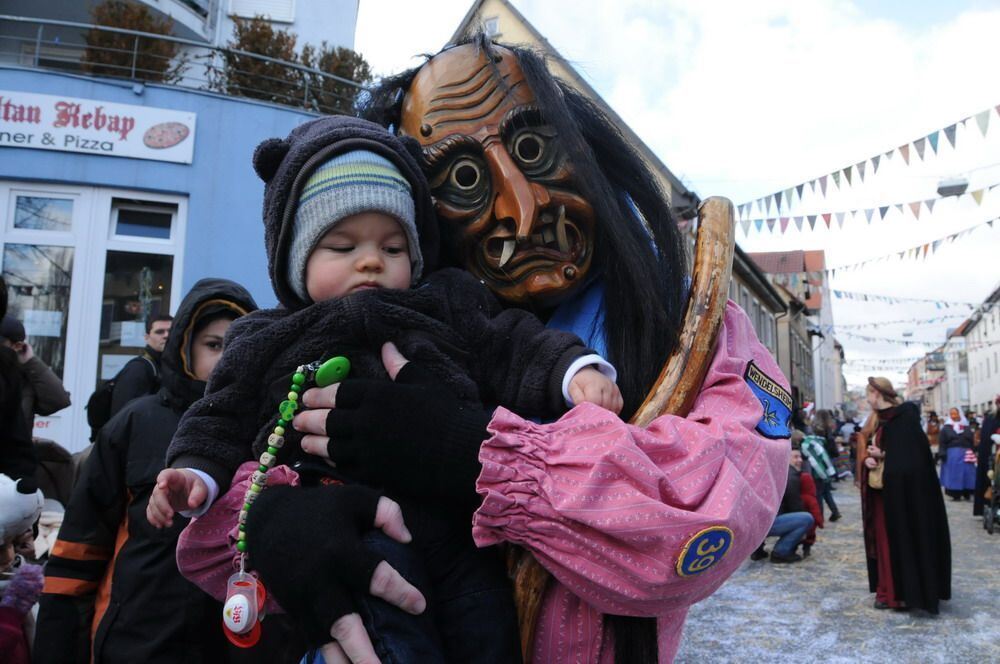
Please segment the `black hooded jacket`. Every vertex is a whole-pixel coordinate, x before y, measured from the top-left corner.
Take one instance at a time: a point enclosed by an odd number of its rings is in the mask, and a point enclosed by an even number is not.
[[[949,600],[951,593],[951,548],[949,526],[940,486],[927,438],[921,426],[918,406],[909,402],[880,412],[878,444],[885,453],[882,490],[868,488],[866,471],[862,479],[862,504],[870,591],[874,593],[878,585],[878,569],[874,527],[874,493],[881,492],[896,598],[905,602],[906,606],[937,613],[940,600]]]
[[[314,168],[336,154],[357,149],[371,150],[391,160],[411,184],[415,200],[416,224],[426,271],[434,270],[438,249],[438,229],[425,179],[406,142],[374,124],[354,118],[335,116],[314,120],[299,127],[285,140],[269,139],[255,151],[254,167],[266,183],[264,209],[265,239],[272,285],[284,308],[259,311],[235,323],[227,336],[226,349],[204,396],[185,413],[168,452],[168,464],[205,471],[225,490],[239,465],[266,450],[266,439],[277,418],[277,407],[287,393],[296,366],[344,354],[351,362],[350,378],[388,379],[380,358],[381,345],[392,340],[410,360],[418,361],[463,401],[504,405],[526,416],[556,416],[564,410],[561,380],[571,362],[590,352],[574,334],[546,328],[535,316],[517,309],[503,310],[487,288],[466,272],[456,269],[439,270],[409,290],[378,289],[317,303],[307,303],[298,298],[286,282],[286,260],[298,193]],[[277,462],[290,465],[300,453],[298,445],[284,445]]]
[[[180,305],[162,360],[162,385],[158,393],[131,401],[102,428],[68,505],[59,536],[45,571],[45,588],[40,602],[35,662],[87,662],[91,654],[91,626],[96,621],[93,643],[93,662],[215,662],[221,645],[220,606],[178,574],[175,559],[176,540],[188,520],[176,515],[173,526],[159,531],[149,524],[144,512],[158,473],[163,469],[166,450],[183,412],[204,393],[205,383],[196,379],[191,369],[191,344],[196,326],[227,311],[238,317],[257,308],[250,294],[236,283],[220,279],[199,280]]]

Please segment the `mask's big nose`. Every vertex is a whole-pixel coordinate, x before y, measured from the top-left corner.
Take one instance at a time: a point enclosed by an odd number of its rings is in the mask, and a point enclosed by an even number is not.
[[[528,181],[500,143],[494,143],[485,152],[497,193],[493,211],[497,221],[509,220],[513,222],[515,236],[518,243],[524,243],[529,239],[535,227],[539,210],[549,204],[549,195],[545,188]]]

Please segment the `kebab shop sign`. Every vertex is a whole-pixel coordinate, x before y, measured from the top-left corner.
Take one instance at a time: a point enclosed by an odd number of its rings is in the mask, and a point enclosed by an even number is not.
[[[192,163],[196,114],[149,107],[105,102],[96,100],[0,90],[0,146],[63,151],[184,163]]]

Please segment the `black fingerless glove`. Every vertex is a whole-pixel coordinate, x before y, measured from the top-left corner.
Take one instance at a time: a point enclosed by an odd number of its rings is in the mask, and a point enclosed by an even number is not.
[[[326,430],[330,439],[328,450],[330,458],[347,474],[362,481],[378,484],[393,492],[416,497],[442,499],[465,511],[472,511],[480,504],[474,485],[482,467],[477,458],[481,445],[489,436],[486,427],[493,414],[478,405],[460,401],[437,379],[413,363],[407,363],[394,381],[346,380],[338,389],[335,407],[328,416]]]
[[[311,648],[331,641],[330,628],[340,617],[357,611],[354,598],[359,593],[367,594],[373,572],[383,558],[367,550],[362,543],[362,535],[373,529],[380,493],[360,485],[335,485],[311,488],[280,486],[266,488],[255,501],[248,513],[246,523],[247,552],[251,568],[258,572],[265,588],[302,629]]]

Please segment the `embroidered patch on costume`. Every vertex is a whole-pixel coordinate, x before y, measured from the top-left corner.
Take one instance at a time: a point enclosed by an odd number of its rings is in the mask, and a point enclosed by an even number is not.
[[[749,361],[744,376],[746,382],[760,401],[763,408],[763,416],[755,429],[767,438],[776,439],[785,439],[790,437],[791,433],[789,425],[792,413],[793,404],[791,395],[775,381],[764,374],[753,361]]]
[[[733,533],[729,528],[717,526],[702,530],[689,539],[685,545],[678,559],[676,567],[678,575],[684,577],[700,574],[720,561],[727,553],[733,541]]]

